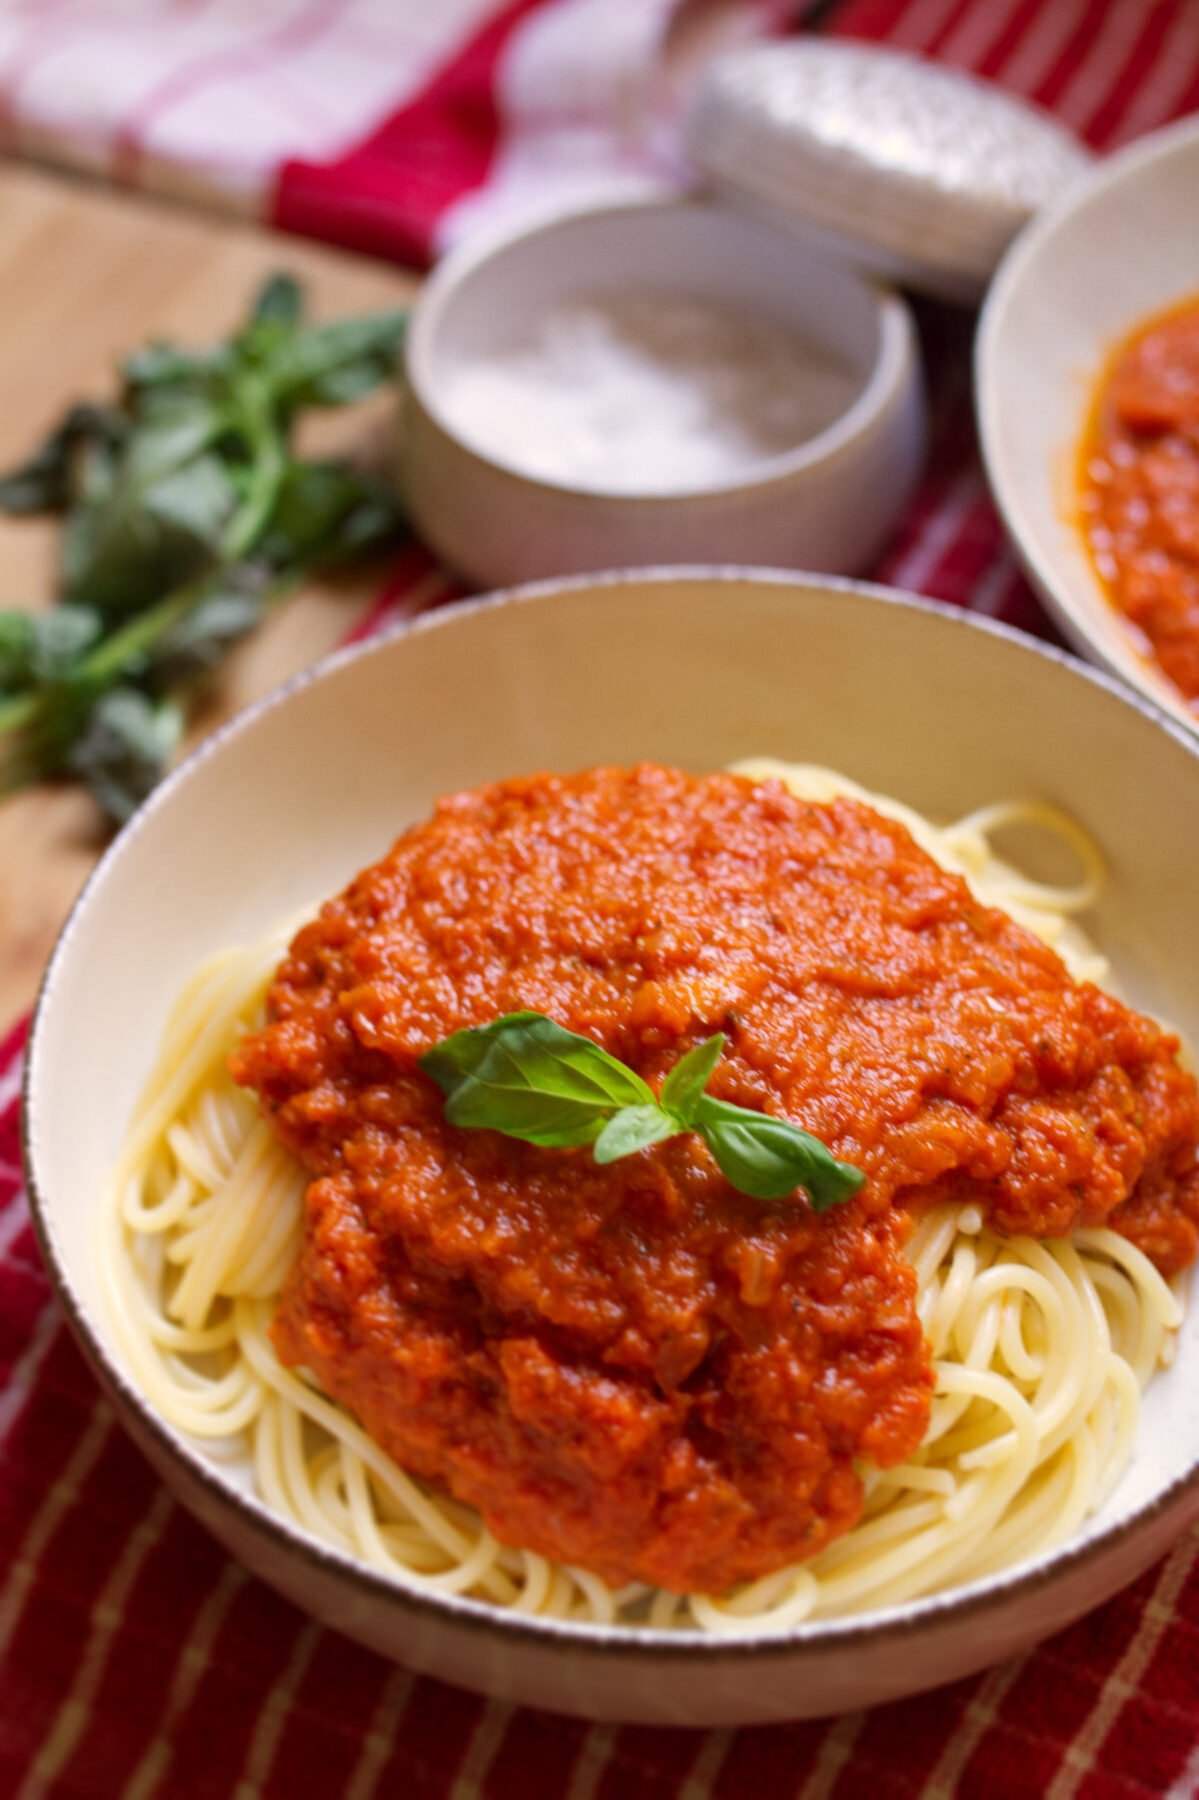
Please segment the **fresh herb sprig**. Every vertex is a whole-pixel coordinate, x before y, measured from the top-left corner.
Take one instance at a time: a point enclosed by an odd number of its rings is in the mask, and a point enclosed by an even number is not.
[[[0,611],[0,794],[60,772],[81,775],[114,820],[127,818],[162,773],[185,723],[187,691],[306,574],[338,565],[394,540],[405,528],[397,497],[379,478],[344,463],[299,458],[291,447],[295,422],[304,411],[360,400],[393,375],[405,317],[397,311],[315,325],[305,321],[301,286],[288,275],[270,278],[244,326],[226,342],[197,353],[158,343],[131,355],[121,366],[123,390],[113,405],[76,404],[27,463],[0,479],[0,510],[15,514],[57,513],[63,516],[58,605],[48,612]]]
[[[687,1131],[699,1135],[728,1181],[741,1192],[766,1202],[786,1198],[802,1186],[817,1213],[850,1198],[865,1182],[860,1170],[835,1159],[824,1143],[790,1122],[716,1099],[705,1091],[726,1043],[720,1032],[690,1049],[668,1073],[657,1097],[640,1076],[586,1037],[568,1031],[537,1011],[508,1014],[485,1026],[457,1031],[421,1057],[420,1066],[448,1096],[444,1116],[457,1127],[489,1129],[543,1147],[591,1147],[596,1163],[607,1164]]]

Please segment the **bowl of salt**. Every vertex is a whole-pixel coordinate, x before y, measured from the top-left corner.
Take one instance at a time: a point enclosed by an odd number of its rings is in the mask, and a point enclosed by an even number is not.
[[[1006,244],[1027,219],[1086,167],[1087,155],[1054,121],[994,87],[907,56],[847,42],[801,39],[747,46],[715,59],[693,99],[686,138],[704,193],[602,205],[457,251],[435,273],[417,305],[408,339],[402,471],[412,517],[434,549],[479,586],[656,563],[764,564],[854,575],[874,563],[917,482],[926,439],[921,376],[911,313],[891,282],[967,304],[977,300]]]
[[[405,490],[418,529],[447,562],[480,586],[657,562],[769,563],[850,573],[873,559],[912,489],[924,449],[923,404],[913,325],[903,300],[758,221],[701,201],[635,202],[578,213],[448,259],[429,284],[409,331],[403,460]]]

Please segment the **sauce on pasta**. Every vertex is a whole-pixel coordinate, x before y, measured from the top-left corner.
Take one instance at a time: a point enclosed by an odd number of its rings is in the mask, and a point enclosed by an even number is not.
[[[1144,326],[1116,352],[1104,380],[1083,456],[1081,507],[1088,546],[1114,603],[1138,631],[1151,654],[1188,701],[1199,704],[1199,303],[1192,303]]]
[[[299,933],[269,993],[267,1023],[235,1051],[235,1075],[257,1090],[277,1136],[309,1172],[304,1243],[275,1316],[275,1348],[349,1408],[399,1464],[477,1506],[498,1538],[620,1582],[715,1594],[812,1555],[850,1529],[863,1508],[860,1464],[891,1468],[917,1449],[927,1428],[933,1376],[904,1245],[915,1218],[935,1203],[970,1202],[1000,1231],[1046,1237],[1108,1222],[1169,1273],[1194,1258],[1199,1218],[1199,1103],[1171,1036],[1065,970],[1055,953],[934,863],[899,824],[850,798],[817,805],[732,775],[697,778],[651,765],[505,782],[447,800]],[[767,1207],[733,1191],[692,1139],[679,1139],[600,1170],[583,1151],[550,1151],[450,1126],[417,1057],[450,1032],[526,1006],[592,1037],[651,1083],[713,1029],[730,1037],[711,1089],[723,1099],[792,1118],[868,1174],[861,1195],[817,1219],[800,1198]]]

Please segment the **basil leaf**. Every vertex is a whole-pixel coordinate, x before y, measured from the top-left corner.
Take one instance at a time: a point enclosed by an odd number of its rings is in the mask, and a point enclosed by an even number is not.
[[[35,642],[33,615],[17,608],[0,612],[0,691],[11,694],[26,686],[32,678],[32,664]]]
[[[702,1090],[723,1051],[724,1037],[718,1033],[693,1048],[667,1076],[659,1101],[640,1077],[588,1038],[569,1032],[538,1012],[508,1014],[486,1026],[457,1032],[422,1056],[419,1065],[447,1094],[446,1119],[461,1128],[486,1128],[544,1147],[592,1146],[596,1164],[608,1164],[692,1128],[700,1135],[727,1179],[742,1192],[764,1200],[784,1199],[804,1187],[815,1212],[849,1199],[865,1182],[861,1171],[837,1161],[823,1143],[789,1122],[712,1098]]]
[[[63,536],[63,591],[69,600],[95,607],[110,617],[137,610],[195,576],[217,560],[221,533],[236,504],[236,492],[224,461],[215,454],[206,454],[146,485],[123,475],[107,498],[75,507]]]
[[[81,657],[101,635],[102,623],[98,614],[87,608],[63,605],[37,615],[14,611],[0,613],[0,690],[10,695],[34,683],[60,683],[65,680]]]
[[[787,1120],[751,1111],[704,1095],[697,1110],[694,1125],[728,1180],[741,1191],[761,1200],[784,1199],[800,1186],[806,1190],[814,1211],[820,1212],[853,1196],[866,1180],[861,1171],[838,1161],[821,1141]]]
[[[230,370],[232,361],[228,345],[209,352],[183,352],[168,344],[154,343],[122,359],[120,371],[130,395],[140,404],[152,390],[194,391],[206,389]]]
[[[371,393],[394,372],[394,353],[389,350],[385,357],[378,356],[358,359],[331,370],[305,389],[305,403],[314,405],[331,406],[353,403]]]
[[[83,777],[111,817],[123,822],[134,812],[160,778],[180,738],[182,722],[177,707],[156,704],[134,688],[121,686],[104,693],[92,708],[86,724],[67,757],[67,766]]]
[[[256,623],[266,605],[315,568],[332,568],[399,537],[405,525],[397,495],[375,476],[300,456],[292,442],[301,409],[358,399],[393,376],[404,317],[399,311],[310,327],[303,322],[303,289],[285,273],[268,280],[244,325],[221,344],[197,352],[153,343],[122,363],[123,388],[117,406],[75,405],[28,461],[0,479],[0,511],[65,513],[60,557],[60,605],[45,621],[0,615],[0,784],[6,791],[47,772],[73,766],[117,817],[125,817],[166,760],[178,723],[161,701],[167,689],[215,665],[226,649]]]
[[[280,346],[264,370],[276,402],[291,405],[338,405],[337,381],[347,366],[369,362],[375,370],[376,385],[395,371],[406,315],[400,310],[366,317],[349,319],[297,330]],[[356,394],[367,391],[359,386]]]
[[[337,462],[315,462],[293,466],[286,471],[273,509],[259,543],[257,554],[273,567],[308,566],[317,561],[346,558],[394,534],[402,521],[402,513],[396,492],[372,476]]]
[[[82,656],[99,638],[102,628],[100,616],[93,609],[65,604],[34,616],[30,657],[30,672],[33,679],[46,682],[62,681]]]
[[[84,403],[72,407],[29,460],[0,478],[0,510],[17,515],[62,510],[71,502],[75,456],[81,447],[89,442],[105,445],[110,451],[123,441],[127,427],[120,414],[112,409]]]
[[[506,1015],[488,1026],[457,1032],[420,1058],[420,1066],[447,1094],[446,1118],[455,1126],[489,1128],[545,1147],[571,1147],[593,1142],[612,1113],[627,1105],[654,1104],[651,1090],[634,1073],[587,1038],[571,1033],[539,1013],[525,1012]]]
[[[220,408],[203,396],[172,396],[154,401],[142,413],[136,433],[131,437],[122,472],[129,485],[156,481],[180,469],[195,458],[222,434],[226,421]]]
[[[276,272],[268,278],[257,296],[251,315],[251,324],[264,323],[294,325],[299,322],[303,308],[303,295],[301,285],[295,277],[285,272]]]
[[[161,635],[150,654],[147,677],[156,692],[165,686],[189,680],[214,668],[236,642],[256,627],[264,615],[266,600],[263,582],[246,579],[237,587],[231,579],[205,596],[194,609]]]
[[[665,1077],[659,1096],[659,1104],[688,1128],[692,1125],[698,1103],[723,1051],[726,1040],[724,1033],[716,1033],[687,1052]]]
[[[596,1164],[606,1165],[678,1134],[678,1122],[658,1104],[624,1107],[609,1119],[594,1142],[593,1154]]]

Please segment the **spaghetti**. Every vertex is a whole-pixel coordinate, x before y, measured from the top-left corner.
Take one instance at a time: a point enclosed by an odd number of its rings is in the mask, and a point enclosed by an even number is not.
[[[277,1298],[299,1249],[307,1178],[225,1067],[230,1047],[261,1022],[265,992],[296,922],[249,949],[226,952],[195,975],[177,1003],[108,1190],[101,1263],[114,1321],[135,1378],[163,1419],[223,1459],[251,1454],[257,1490],[272,1508],[318,1538],[424,1591],[468,1594],[520,1612],[598,1622],[730,1632],[787,1629],[807,1618],[863,1612],[981,1577],[1065,1541],[1114,1488],[1132,1450],[1140,1391],[1166,1356],[1181,1313],[1176,1294],[1141,1252],[1109,1227],[1084,1229],[1065,1239],[1004,1238],[987,1227],[979,1206],[935,1204],[919,1220],[905,1252],[918,1273],[918,1316],[934,1362],[931,1423],[918,1450],[897,1468],[864,1471],[866,1506],[857,1524],[813,1558],[748,1583],[721,1599],[628,1585],[614,1591],[593,1573],[499,1543],[474,1510],[406,1474],[308,1378],[281,1366],[268,1334]],[[775,775],[806,800],[850,793],[903,822],[933,857],[1056,948],[1077,979],[1101,978],[1105,967],[1071,921],[1098,894],[1102,865],[1084,833],[1052,808],[1021,805],[988,808],[944,829],[825,770],[753,762],[738,771],[757,780]],[[989,835],[1011,824],[1035,824],[1065,840],[1081,861],[1084,879],[1071,888],[1048,888],[1017,874],[991,850]]]

